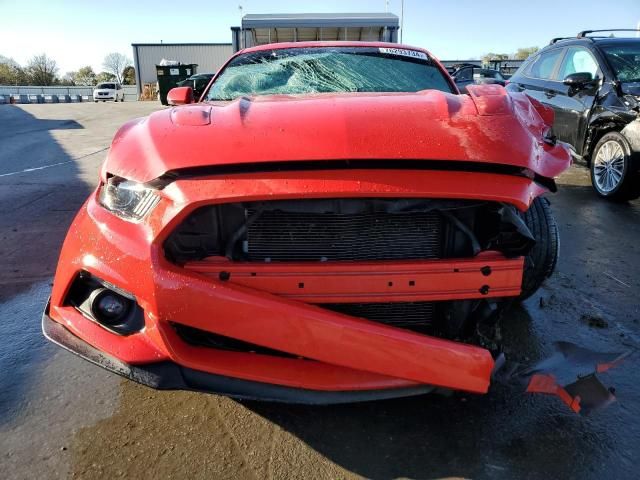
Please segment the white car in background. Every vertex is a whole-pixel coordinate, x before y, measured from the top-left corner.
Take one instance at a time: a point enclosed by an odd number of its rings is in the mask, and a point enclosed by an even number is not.
[[[96,86],[93,91],[93,96],[94,102],[112,100],[115,102],[121,101],[122,103],[124,100],[124,91],[121,84],[114,82],[104,82],[106,83],[101,83]]]

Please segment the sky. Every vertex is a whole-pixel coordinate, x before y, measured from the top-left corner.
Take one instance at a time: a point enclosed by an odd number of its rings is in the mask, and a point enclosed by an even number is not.
[[[231,42],[230,26],[240,25],[241,5],[243,13],[380,12],[389,11],[401,16],[401,0],[324,0],[320,1],[262,0],[206,0],[202,1],[126,0],[0,0],[0,54],[24,64],[35,54],[45,53],[57,61],[60,75],[87,65],[101,72],[104,55],[116,51],[132,57],[131,43]],[[403,43],[426,48],[441,60],[478,58],[486,53],[514,53],[519,47],[544,46],[552,37],[574,35],[580,30],[603,28],[635,28],[640,20],[640,0],[534,0],[530,2],[501,0],[404,0],[404,20]]]

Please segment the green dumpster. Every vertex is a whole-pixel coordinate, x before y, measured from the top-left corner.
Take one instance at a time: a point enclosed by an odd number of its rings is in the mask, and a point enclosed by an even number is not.
[[[172,88],[176,87],[178,82],[184,80],[197,72],[198,64],[179,64],[177,65],[156,65],[157,78],[158,84],[158,89],[160,100],[163,105],[167,105],[167,94]]]

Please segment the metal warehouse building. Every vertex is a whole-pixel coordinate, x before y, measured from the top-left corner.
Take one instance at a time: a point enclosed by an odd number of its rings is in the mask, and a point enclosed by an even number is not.
[[[152,83],[157,81],[156,66],[163,59],[179,61],[184,64],[198,64],[197,73],[215,73],[233,53],[232,43],[188,43],[172,44],[162,43],[158,44],[142,43],[132,44],[138,94],[140,94],[145,83]]]
[[[251,46],[280,42],[349,40],[354,41],[375,41],[398,42],[399,17],[390,13],[363,13],[311,14],[247,14],[242,17],[241,27],[232,27],[232,40],[234,51]]]

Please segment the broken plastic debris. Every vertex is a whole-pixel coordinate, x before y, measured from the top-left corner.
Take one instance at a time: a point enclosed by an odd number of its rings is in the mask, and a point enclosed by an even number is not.
[[[493,373],[494,380],[501,382],[516,382],[525,386],[525,391],[529,393],[539,393],[553,395],[558,397],[575,412],[585,415],[596,409],[604,407],[615,401],[614,389],[604,386],[595,373],[603,373],[618,364],[632,352],[598,352],[564,341],[554,342],[554,351],[552,355],[529,368],[519,371],[517,363],[508,367],[502,355],[496,360],[496,367]]]

